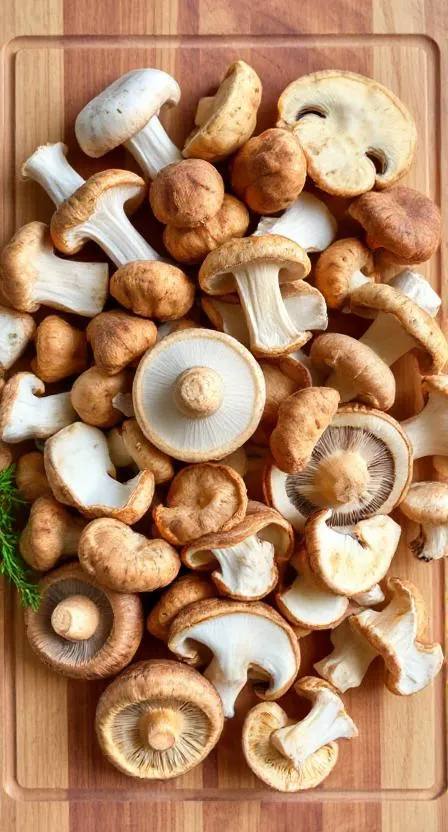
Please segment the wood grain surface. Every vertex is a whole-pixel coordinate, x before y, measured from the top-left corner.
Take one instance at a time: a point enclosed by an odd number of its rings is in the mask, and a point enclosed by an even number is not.
[[[163,118],[172,138],[181,143],[191,127],[197,98],[213,89],[230,61],[240,57],[251,63],[263,79],[264,93],[258,129],[275,124],[277,94],[295,77],[321,68],[336,67],[371,75],[393,89],[411,109],[417,121],[419,137],[417,160],[407,182],[447,205],[447,100],[448,6],[444,0],[266,0],[78,0],[0,0],[2,74],[1,225],[2,241],[6,241],[18,226],[33,219],[49,220],[53,205],[36,185],[20,181],[20,164],[39,143],[64,139],[69,147],[69,159],[84,177],[108,166],[136,167],[122,148],[99,160],[88,159],[77,148],[72,126],[78,110],[105,85],[130,68],[154,65],[174,74],[182,86],[182,103]],[[340,760],[331,777],[315,792],[289,796],[277,795],[255,779],[243,762],[239,741],[242,713],[254,699],[248,691],[236,719],[226,726],[220,746],[201,767],[171,784],[141,784],[121,775],[102,759],[92,730],[96,701],[106,683],[66,681],[47,671],[31,654],[23,632],[21,608],[9,590],[1,596],[1,716],[3,780],[0,832],[88,832],[96,830],[131,832],[272,832],[322,832],[443,832],[447,831],[445,681],[442,675],[431,688],[410,699],[395,697],[384,689],[380,667],[375,662],[362,688],[346,695],[347,708],[359,727],[360,739],[340,745]],[[411,558],[403,543],[391,571],[417,582],[431,612],[431,635],[442,640],[445,621],[445,579],[443,563],[429,567]],[[421,405],[420,387],[413,360],[407,357],[396,366],[399,393],[394,415],[407,417]],[[446,300],[445,247],[421,270]],[[303,673],[310,669],[312,660],[328,652],[328,636],[322,634],[303,641]],[[139,657],[155,654],[149,638],[143,642]],[[418,478],[431,473],[427,462],[419,463]],[[82,252],[85,258],[95,255],[93,245]],[[287,696],[287,707],[294,711],[294,696]],[[144,215],[135,221],[144,232]]]

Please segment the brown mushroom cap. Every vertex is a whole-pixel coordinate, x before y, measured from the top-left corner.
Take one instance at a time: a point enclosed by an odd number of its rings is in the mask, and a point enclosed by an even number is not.
[[[2,441],[0,441],[0,471],[2,471],[9,467],[13,463],[13,458],[10,446]]]
[[[73,384],[71,392],[71,400],[74,408],[84,423],[102,427],[111,427],[121,421],[123,414],[113,406],[112,401],[117,394],[125,392],[129,385],[129,377],[125,370],[112,376],[105,373],[94,365],[80,375]]]
[[[109,375],[115,375],[140,356],[156,343],[157,331],[154,322],[116,310],[111,310],[97,315],[89,322],[86,332],[87,339],[93,350],[95,362],[100,371]]]
[[[44,455],[39,451],[34,451],[23,455],[17,460],[15,476],[17,486],[20,492],[21,498],[28,502],[33,502],[40,497],[51,494],[51,489],[46,475],[44,463]]]
[[[426,196],[413,189],[405,187],[396,187],[381,193],[373,192],[360,196],[351,203],[348,210],[350,215],[364,227],[367,233],[367,245],[374,250],[380,249],[385,259],[393,263],[410,265],[424,262],[430,258],[439,246],[441,231],[441,217],[439,208]]]
[[[150,469],[154,475],[156,485],[171,480],[175,474],[171,458],[152,444],[144,435],[135,419],[128,419],[110,433],[116,433],[125,453],[140,470]],[[111,434],[109,434],[109,445],[113,463],[120,467],[120,460],[114,458],[112,450]],[[121,463],[125,467],[130,463],[127,458]]]
[[[50,254],[54,253],[48,226],[44,223],[35,221],[20,227],[0,253],[0,290],[3,300],[9,305],[15,309],[28,312],[36,312],[39,308],[40,303],[34,300],[33,286],[37,277],[37,273],[34,265],[43,248]]]
[[[37,498],[32,504],[29,518],[21,534],[19,542],[19,550],[24,560],[35,569],[41,571],[46,571],[54,567],[61,557],[68,557],[77,555],[80,537],[86,523],[83,518],[73,515],[52,496],[45,495]]]
[[[39,583],[41,601],[39,609],[35,611],[28,607],[25,611],[25,620],[27,636],[33,650],[43,662],[55,670],[72,678],[92,679],[108,677],[119,672],[131,661],[140,643],[143,632],[143,611],[139,596],[135,594],[117,593],[100,587],[84,572],[79,564],[71,563],[50,572]],[[77,640],[70,640],[59,635],[54,631],[51,621],[54,611],[60,603],[79,596],[94,604],[99,612],[99,624],[91,636]],[[76,613],[78,629],[84,617],[83,605]],[[66,612],[66,619],[70,617],[70,608]]]
[[[146,627],[151,634],[162,641],[167,641],[170,627],[178,613],[190,604],[217,596],[217,589],[207,577],[197,573],[190,573],[175,580],[166,590],[147,616]]]
[[[444,483],[431,481],[412,483],[405,498],[400,505],[401,510],[405,516],[414,521],[421,524],[439,525],[448,523],[448,484]]]
[[[387,284],[364,284],[350,294],[350,311],[367,318],[382,312],[391,314],[396,318],[403,328],[416,342],[417,354],[422,372],[437,374],[441,372],[448,361],[448,344],[437,322],[423,309],[412,300],[397,289]]]
[[[163,241],[167,249],[176,261],[188,264],[202,263],[207,254],[233,238],[240,238],[244,236],[249,224],[249,214],[245,205],[239,200],[233,196],[225,193],[223,202],[218,212],[205,223],[193,228],[178,228],[172,225],[166,225],[163,234]]]
[[[153,511],[154,520],[161,536],[174,545],[183,545],[208,533],[228,530],[238,524],[244,517],[247,507],[247,496],[245,484],[241,477],[229,466],[213,463],[203,463],[184,467],[171,482],[166,500],[167,506],[159,505]]]
[[[288,473],[298,473],[305,467],[317,442],[330,423],[337,410],[339,401],[339,393],[329,388],[321,387],[311,387],[298,391],[281,403],[278,412],[278,421],[270,439],[270,448],[277,466]]]
[[[277,422],[278,412],[281,403],[299,389],[299,383],[283,373],[281,368],[275,363],[266,361],[260,361],[260,365],[264,376],[266,387],[266,400],[259,429],[253,435],[252,440],[260,444],[268,444],[269,440],[269,435]],[[265,441],[261,442],[260,428],[265,434]]]
[[[127,775],[147,779],[168,779],[185,773],[201,763],[217,743],[222,731],[224,720],[220,699],[212,684],[196,671],[178,662],[166,660],[153,660],[136,663],[110,684],[99,699],[96,714],[96,732],[102,751],[112,764]]]
[[[261,102],[262,84],[256,72],[244,61],[239,60],[232,63],[228,68],[215,95],[200,100],[195,117],[196,128],[187,138],[183,152],[184,157],[196,157],[214,161],[225,158],[236,150],[247,141],[255,130],[258,108]]]
[[[163,539],[150,539],[134,531],[124,523],[110,518],[101,518],[93,521],[85,528],[80,540],[78,552],[80,562],[85,571],[101,585],[120,592],[150,592],[170,584],[178,574],[181,563],[176,550]]]
[[[393,373],[381,358],[368,346],[349,336],[337,333],[325,333],[314,340],[310,352],[310,357],[314,365],[320,370],[332,369],[341,384],[338,390],[343,401],[355,398],[375,408],[386,411],[390,409],[394,403],[396,386]],[[345,390],[354,394],[344,397]]]
[[[224,182],[219,172],[207,161],[200,159],[187,159],[168,165],[162,169],[151,183],[149,195],[151,207],[155,216],[160,222],[182,228],[191,228],[205,223],[218,212],[221,207],[224,197]]]
[[[86,334],[73,326],[62,318],[56,315],[48,315],[38,326],[34,337],[36,349],[36,356],[31,363],[31,367],[34,373],[45,382],[55,382],[72,375],[82,373],[88,366]]]
[[[292,132],[278,128],[270,128],[259,135],[251,138],[237,153],[231,164],[231,178],[232,188],[239,197],[244,200],[251,210],[260,214],[270,214],[283,210],[295,200],[303,189],[306,178],[306,160],[299,142]]]
[[[374,262],[372,252],[359,240],[355,238],[344,238],[336,241],[320,254],[315,267],[314,274],[316,287],[324,296],[328,306],[332,309],[341,309],[353,288],[351,281],[354,273],[359,271],[368,276],[374,277]]]
[[[176,266],[158,261],[134,261],[123,266],[114,273],[110,282],[110,293],[121,305],[138,315],[145,317],[154,317],[163,321],[177,320],[187,314],[193,305],[195,292],[194,284],[181,269]]]

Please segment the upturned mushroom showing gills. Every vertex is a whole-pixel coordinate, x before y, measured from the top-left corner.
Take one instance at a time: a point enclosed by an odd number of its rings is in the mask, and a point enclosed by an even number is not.
[[[72,514],[50,495],[40,497],[33,503],[28,521],[20,536],[19,545],[20,552],[25,561],[36,570],[47,571],[55,566],[59,559],[77,555],[81,534],[86,524],[85,520]]]
[[[111,517],[131,525],[141,518],[147,511],[151,503],[154,491],[154,477],[151,471],[145,470],[123,484],[115,479],[115,469],[110,460],[106,436],[98,429],[80,422],[76,422],[68,428],[60,431],[46,443],[44,452],[46,472],[55,497],[60,502],[78,509],[85,516],[90,518],[103,517]]]
[[[96,158],[100,157],[121,144],[132,154],[148,178],[153,178],[164,167],[182,159],[180,152],[166,132],[159,119],[161,109],[178,104],[181,94],[180,88],[175,79],[165,72],[154,68],[132,70],[116,80],[89,102],[77,116],[75,124],[76,137],[83,151],[89,156]]]
[[[30,179],[38,183],[46,192],[56,206],[60,204],[80,187],[85,181],[69,163],[66,158],[68,147],[60,141],[39,146],[29,158],[22,164],[21,171],[23,179]]]
[[[63,310],[87,317],[92,317],[102,310],[107,296],[108,278],[108,267],[106,263],[96,263],[76,262],[63,259],[55,255],[48,226],[40,222],[31,222],[19,229],[3,249],[0,255],[0,288],[4,300],[13,307],[23,312],[36,312],[41,305]]]
[[[81,565],[85,571],[101,585],[120,592],[150,592],[170,584],[178,574],[181,564],[178,554],[170,544],[161,539],[150,539],[132,530],[124,523],[108,517],[92,520],[84,530],[79,543],[78,553]]]
[[[309,516],[320,509],[333,508],[330,524],[333,528],[348,529],[360,521],[378,514],[387,515],[405,496],[412,475],[412,448],[405,431],[396,420],[383,412],[360,405],[353,404],[340,407],[327,428],[316,440],[307,464],[295,474],[287,474],[275,466],[267,466],[264,485],[267,502],[278,510],[298,531],[302,531]],[[309,404],[303,416],[296,412],[296,447],[299,451],[303,443],[299,427],[311,419]]]
[[[95,721],[97,737],[103,753],[114,766],[129,776],[150,780],[165,780],[185,774],[204,760],[219,740],[223,728],[224,720],[220,699],[213,686],[194,669],[171,660],[151,660],[135,663],[108,686],[99,699]]]
[[[261,369],[249,351],[233,338],[224,334],[204,329],[186,329],[163,338],[140,362],[133,384],[133,400],[136,418],[145,436],[158,448],[176,459],[187,461],[198,461],[222,458],[241,446],[254,432],[262,415],[265,399],[265,384]]]
[[[344,238],[334,242],[325,249],[319,257],[315,267],[315,281],[316,287],[324,296],[329,308],[338,310],[343,308],[352,291],[367,282],[373,282],[375,278],[375,271],[373,255],[369,248],[356,238]]]
[[[0,439],[8,443],[14,444],[30,438],[46,439],[76,420],[76,414],[71,404],[70,393],[61,393],[44,396],[45,386],[43,382],[32,373],[22,372],[14,375],[7,382],[2,392],[0,407]]]
[[[262,94],[262,82],[252,67],[241,59],[230,64],[220,83],[218,90],[214,95],[201,98],[198,103],[195,118],[195,128],[187,138],[182,152],[185,157],[196,157],[216,162],[232,154],[248,140],[255,130],[258,110]]]
[[[173,265],[156,261],[136,261],[123,266],[114,273],[110,282],[110,293],[122,306],[143,317],[156,318],[162,321],[178,320],[189,312],[193,304],[195,296],[195,288],[193,283],[181,269]]]
[[[135,594],[117,593],[100,587],[83,571],[79,564],[70,563],[49,573],[40,581],[41,603],[37,612],[28,607],[25,612],[26,633],[32,649],[42,661],[54,670],[72,678],[91,679],[105,678],[121,671],[132,659],[140,643],[143,633],[143,611],[139,596]]]
[[[153,472],[156,485],[167,482],[173,478],[174,470],[171,458],[157,448],[144,436],[135,419],[127,419],[119,426],[111,430],[108,435],[108,443],[111,460],[118,467],[130,467],[136,470],[143,470],[148,469]]]
[[[210,599],[192,604],[178,614],[170,628],[168,646],[171,651],[188,663],[195,665],[209,663],[204,674],[221,696],[225,717],[233,717],[236,700],[248,679],[257,680],[255,691],[261,698],[269,700],[277,699],[291,686],[299,670],[300,656],[298,642],[292,629],[278,613],[264,603]],[[210,654],[214,655],[210,662]]]
[[[165,642],[168,640],[169,632],[172,623],[181,610],[196,602],[217,596],[217,590],[214,584],[207,576],[196,573],[188,573],[175,580],[164,592],[159,600],[151,610],[146,621],[147,630],[155,637]]]
[[[339,196],[356,196],[372,189],[389,188],[407,172],[413,160],[416,141],[416,128],[413,118],[402,102],[388,89],[373,79],[351,72],[336,70],[324,70],[304,76],[294,81],[283,91],[278,102],[279,126],[292,128],[298,137],[306,156],[308,174],[318,187],[327,192]]]
[[[230,241],[209,254],[200,268],[199,279],[202,290],[211,295],[224,295],[237,289],[250,333],[251,349],[267,355],[276,355],[293,351],[303,345],[309,338],[308,333],[298,330],[286,309],[280,290],[280,283],[304,278],[308,275],[311,265],[306,252],[292,241],[275,234],[269,234]]]
[[[349,598],[344,595],[339,595],[326,588],[313,573],[310,567],[308,555],[304,547],[289,560],[296,573],[296,577],[289,587],[282,586],[276,594],[276,604],[281,613],[294,625],[308,629],[316,630],[332,628],[339,624],[346,614],[349,606]]]
[[[284,710],[275,703],[261,703],[248,711],[243,728],[243,751],[248,765],[259,778],[273,788],[285,792],[295,792],[317,787],[331,772],[338,760],[338,745],[336,741],[340,739],[350,739],[358,736],[357,727],[346,711],[341,699],[328,683],[314,677],[303,677],[294,686],[294,693],[311,701],[312,707],[307,716],[297,722],[289,718]]]
[[[211,571],[211,577],[221,594],[240,600],[257,600],[266,596],[276,586],[278,579],[277,562],[287,560],[291,554],[294,540],[292,526],[277,512],[259,503],[250,502],[244,519],[230,530],[207,535],[187,545],[182,552],[182,559],[186,566],[192,569]]]
[[[337,232],[337,222],[325,203],[309,192],[302,192],[296,200],[278,217],[261,217],[253,236],[272,234],[283,236],[291,240],[308,252],[319,252],[325,250],[333,241]]]
[[[49,383],[59,381],[72,375],[78,374],[86,370],[88,365],[87,342],[84,331],[78,329],[57,315],[47,315],[38,326],[34,337],[36,356],[32,361],[31,366],[36,375],[44,381]]]
[[[402,427],[412,446],[414,460],[427,456],[448,456],[448,375],[432,375],[423,377],[422,384],[423,392],[426,399],[426,403],[420,412],[401,423]]]
[[[409,549],[421,560],[429,562],[448,556],[448,484],[439,482],[418,482],[411,485],[407,495],[400,507],[403,514],[409,519],[418,524],[418,535],[408,543]]]
[[[17,360],[25,350],[36,329],[36,325],[32,317],[24,312],[19,312],[0,305],[0,375],[3,375]]]

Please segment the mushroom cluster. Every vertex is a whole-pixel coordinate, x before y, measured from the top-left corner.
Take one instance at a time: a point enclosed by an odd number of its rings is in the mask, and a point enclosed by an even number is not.
[[[68,162],[62,142],[42,145],[22,164],[21,175],[40,184],[56,206],[50,225],[34,221],[19,229],[0,254],[0,469],[16,460],[17,494],[31,508],[17,544],[21,557],[39,581],[40,605],[24,612],[30,648],[48,667],[75,679],[115,678],[100,696],[95,720],[99,745],[110,762],[127,775],[147,779],[176,778],[202,762],[218,742],[226,719],[244,716],[241,747],[249,768],[266,784],[286,793],[314,788],[330,775],[338,760],[338,740],[359,735],[339,694],[361,685],[374,660],[381,657],[385,672],[375,683],[399,696],[417,694],[433,680],[443,664],[442,648],[426,635],[427,610],[417,585],[394,575],[394,555],[404,538],[419,561],[430,562],[448,556],[448,483],[412,481],[414,459],[434,456],[439,474],[448,474],[448,344],[436,319],[442,301],[416,267],[434,254],[440,242],[440,211],[427,196],[399,183],[413,161],[417,133],[411,113],[391,91],[372,79],[340,70],[324,70],[292,81],[278,99],[278,123],[254,136],[263,85],[255,70],[240,59],[229,66],[211,95],[199,99],[193,129],[180,149],[164,127],[167,110],[172,117],[182,94],[176,79],[156,68],[133,69],[98,93],[76,117],[75,134],[84,153],[98,159],[121,144],[136,158],[145,178],[127,170],[104,169],[84,180]],[[426,401],[420,411],[400,423],[392,414],[397,388],[394,364],[405,355],[413,355]],[[329,630],[334,650],[313,664],[319,676],[301,676],[301,639]],[[140,206],[163,224],[163,253],[129,219]],[[312,702],[309,713],[300,719],[277,703],[289,689]],[[80,262],[74,257],[89,240],[100,246],[108,262]],[[144,637],[158,658],[132,663]],[[333,212],[350,215],[350,237],[340,231]],[[419,530],[403,536],[394,508]],[[241,710],[254,693],[262,702]]]

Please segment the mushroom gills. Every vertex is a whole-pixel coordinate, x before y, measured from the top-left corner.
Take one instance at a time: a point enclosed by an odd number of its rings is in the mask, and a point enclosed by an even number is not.
[[[246,598],[259,598],[266,594],[272,587],[275,580],[276,571],[274,564],[274,545],[268,541],[264,541],[254,534],[234,546],[223,548],[217,548],[211,550],[220,567],[220,572],[213,573],[212,577],[217,578],[219,584],[232,595],[240,596]]]
[[[164,168],[173,163],[182,161],[183,156],[167,134],[158,117],[155,115],[148,121],[146,125],[124,143],[124,147],[128,149],[141,167],[153,179]]]

